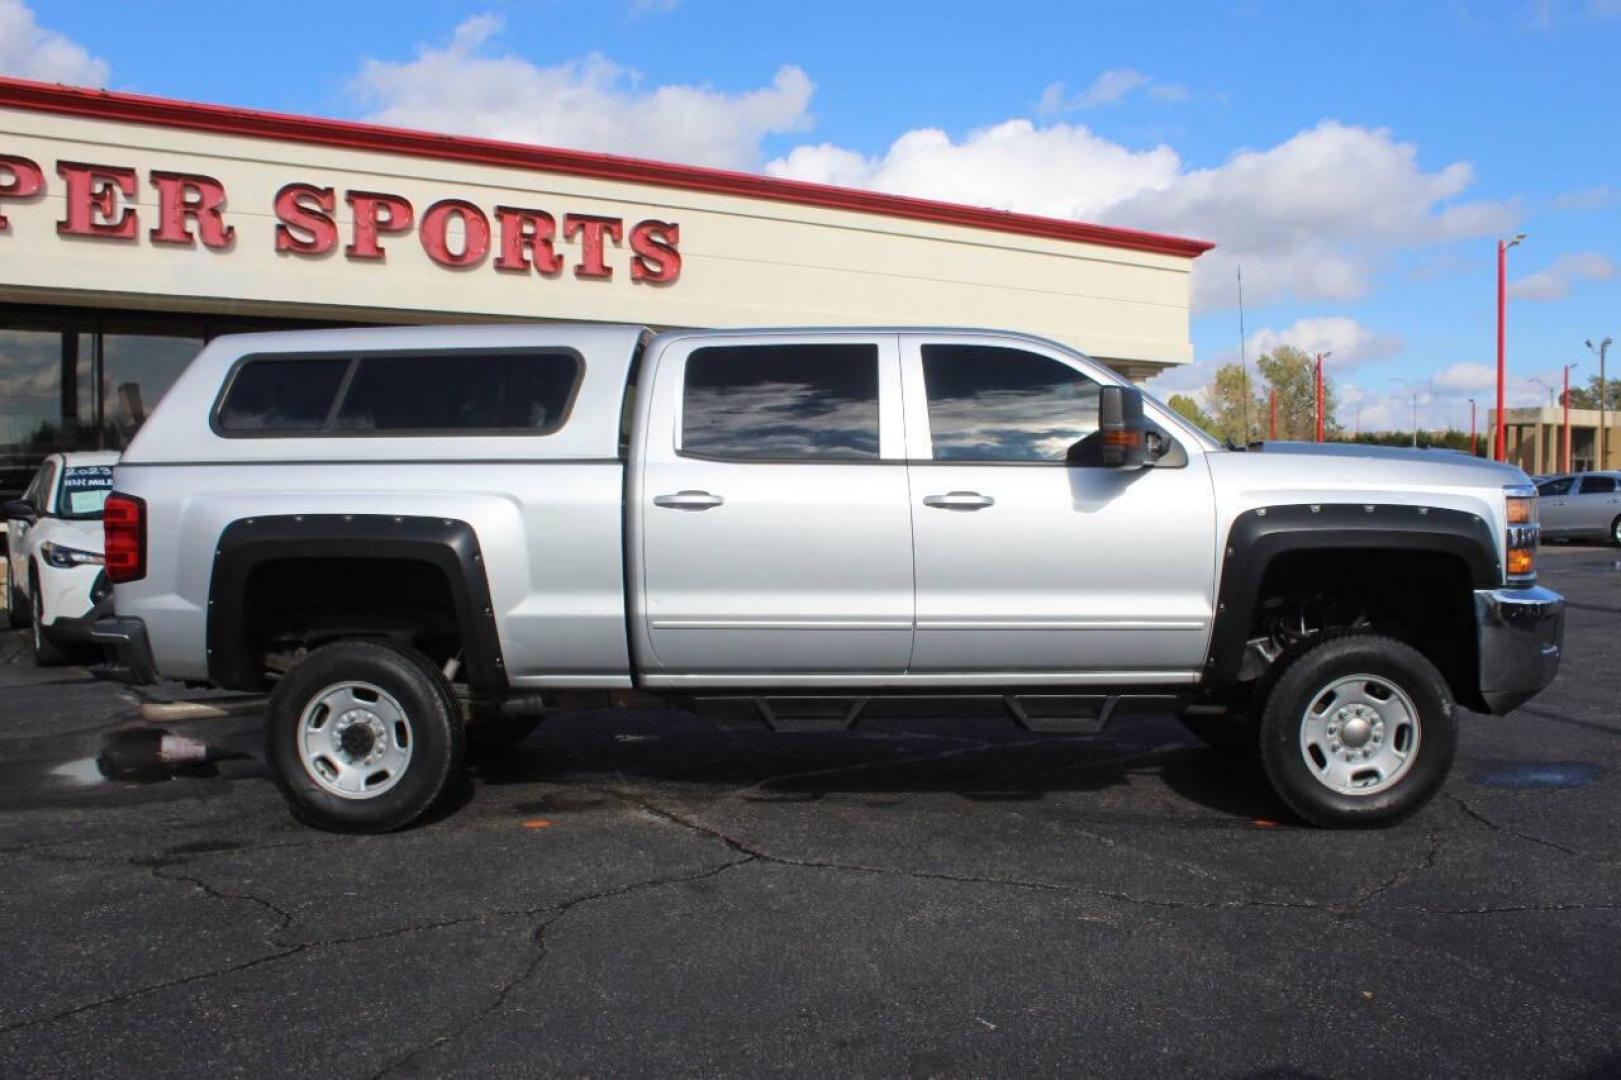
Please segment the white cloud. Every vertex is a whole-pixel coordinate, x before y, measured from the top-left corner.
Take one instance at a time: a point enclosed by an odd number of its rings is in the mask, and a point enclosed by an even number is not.
[[[1263,329],[1250,336],[1247,343],[1247,355],[1251,360],[1280,345],[1292,345],[1310,354],[1325,353],[1325,367],[1343,370],[1376,360],[1387,359],[1399,353],[1405,346],[1404,340],[1396,334],[1374,330],[1348,316],[1304,317],[1282,329]]]
[[[1190,96],[1185,86],[1174,83],[1160,83],[1134,68],[1106,69],[1090,85],[1077,94],[1069,95],[1064,82],[1052,82],[1045,88],[1038,104],[1038,113],[1048,117],[1076,111],[1121,103],[1141,89],[1161,103],[1173,103],[1185,100]]]
[[[1579,252],[1560,256],[1548,267],[1511,282],[1507,290],[1510,297],[1530,301],[1544,301],[1560,299],[1568,295],[1574,284],[1583,281],[1606,281],[1616,276],[1616,266],[1609,258],[1597,252]]]
[[[1448,366],[1434,375],[1431,381],[1437,391],[1467,395],[1495,388],[1496,373],[1494,368],[1484,363],[1461,361]]]
[[[1262,328],[1247,337],[1244,357],[1258,386],[1260,378],[1256,364],[1258,356],[1280,345],[1292,345],[1310,354],[1326,352],[1325,365],[1337,373],[1371,362],[1388,359],[1401,352],[1406,344],[1399,335],[1369,328],[1353,318],[1342,316],[1302,317],[1284,328]],[[1145,384],[1151,393],[1164,399],[1175,393],[1189,394],[1203,403],[1203,390],[1212,382],[1219,367],[1240,362],[1237,347],[1210,359],[1170,368]]]
[[[1027,119],[1015,119],[971,133],[959,142],[940,129],[917,129],[903,134],[882,156],[870,158],[831,144],[800,147],[765,167],[773,175],[1066,218],[1094,218],[1141,191],[1171,184],[1176,179],[1180,158],[1167,146],[1136,152],[1097,136],[1084,126],[1057,123],[1039,128]]]
[[[1388,131],[1325,121],[1269,149],[1240,151],[1218,166],[1190,170],[1169,145],[1136,151],[1099,136],[1085,126],[1014,119],[954,139],[936,128],[903,133],[881,156],[866,156],[836,145],[803,146],[767,165],[771,174],[1067,218],[1077,218],[1212,240],[1219,246],[1195,262],[1194,303],[1202,311],[1236,304],[1235,265],[1243,265],[1246,301],[1258,305],[1288,299],[1345,301],[1365,295],[1374,274],[1394,252],[1498,232],[1514,224],[1516,209],[1504,203],[1459,200],[1474,181],[1473,168],[1461,161],[1427,172],[1419,164],[1415,145],[1396,141]]]
[[[644,90],[637,74],[598,54],[544,68],[513,54],[496,54],[485,48],[504,26],[500,16],[485,14],[465,19],[444,46],[424,46],[410,61],[367,60],[352,82],[352,90],[370,107],[367,119],[379,123],[680,161],[727,168],[753,168],[759,164],[761,139],[768,135],[809,128],[808,105],[814,88],[802,69],[789,65],[779,69],[770,85],[739,93],[726,93],[707,86],[666,85]]]
[[[20,0],[0,0],[0,74],[42,81],[101,87],[108,82],[109,67],[106,61],[93,56],[82,46],[63,35],[40,26],[32,10]]]
[[[1558,211],[1579,212],[1603,209],[1615,204],[1621,196],[1615,188],[1601,184],[1585,188],[1561,193],[1552,200],[1552,208]],[[1616,1],[1621,6],[1621,0]]]

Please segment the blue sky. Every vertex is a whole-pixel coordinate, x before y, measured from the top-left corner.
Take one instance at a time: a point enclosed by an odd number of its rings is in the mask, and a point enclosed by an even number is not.
[[[1496,235],[1524,230],[1530,239],[1511,254],[1510,358],[1517,401],[1543,394],[1526,376],[1557,380],[1560,364],[1579,360],[1578,379],[1596,366],[1581,342],[1621,328],[1621,0],[1321,4],[1275,0],[1222,3],[724,3],[701,0],[538,0],[232,3],[207,10],[71,0],[0,0],[0,69],[174,97],[333,116],[362,117],[715,164],[1197,235],[1221,243],[1197,278],[1193,339],[1201,364],[1162,381],[1159,390],[1194,387],[1238,346],[1232,267],[1243,262],[1253,347],[1283,340],[1336,352],[1330,364],[1366,428],[1404,425],[1408,414],[1392,375],[1424,385],[1426,424],[1467,424],[1466,396],[1490,397]]]

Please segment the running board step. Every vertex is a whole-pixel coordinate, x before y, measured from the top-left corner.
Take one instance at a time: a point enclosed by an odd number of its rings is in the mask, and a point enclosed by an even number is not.
[[[1028,731],[1044,734],[1098,734],[1117,714],[1174,713],[1181,702],[1176,694],[1102,694],[1027,693],[1003,695],[971,694],[941,695],[846,695],[696,696],[687,703],[696,712],[727,727],[765,728],[784,733],[836,732],[855,727],[862,719],[928,719],[932,718],[1006,716]]]

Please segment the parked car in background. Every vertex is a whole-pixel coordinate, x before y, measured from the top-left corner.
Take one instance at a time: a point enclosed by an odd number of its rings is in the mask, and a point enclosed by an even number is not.
[[[1597,471],[1588,473],[1556,475],[1537,481],[1544,538],[1555,539],[1604,539],[1621,547],[1621,472]]]
[[[65,662],[71,646],[89,644],[90,613],[97,602],[110,592],[103,569],[102,509],[113,482],[113,468],[119,457],[114,451],[54,454],[45,459],[21,499],[4,503],[9,568],[8,615],[12,628],[31,627],[31,643],[36,664],[49,665]]]

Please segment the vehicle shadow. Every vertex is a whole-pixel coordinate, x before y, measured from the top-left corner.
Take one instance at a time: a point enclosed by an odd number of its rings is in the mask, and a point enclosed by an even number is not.
[[[688,713],[659,711],[564,713],[549,718],[521,744],[501,751],[470,755],[468,773],[478,784],[500,787],[533,783],[675,787],[696,794],[775,802],[811,802],[833,795],[866,796],[868,805],[894,804],[910,793],[943,793],[976,802],[1034,802],[1055,793],[1097,792],[1155,779],[1182,798],[1232,820],[1282,822],[1293,820],[1252,764],[1205,747],[1171,718],[1131,718],[1117,722],[1098,735],[1035,735],[1000,717],[868,722],[849,731],[778,733],[762,728],[727,727]],[[1142,801],[1143,815],[1160,813],[1162,804]],[[1110,801],[1111,815],[1121,813],[1120,800]],[[452,803],[472,797],[471,784]]]

